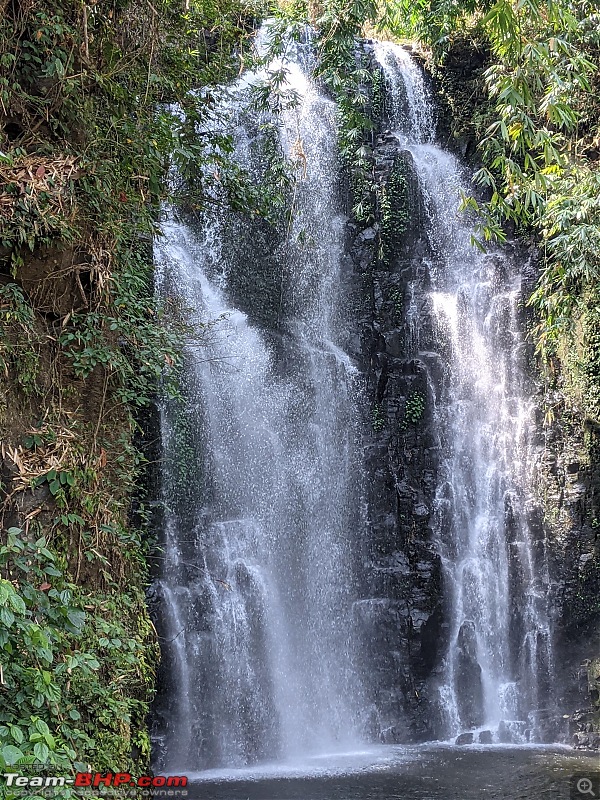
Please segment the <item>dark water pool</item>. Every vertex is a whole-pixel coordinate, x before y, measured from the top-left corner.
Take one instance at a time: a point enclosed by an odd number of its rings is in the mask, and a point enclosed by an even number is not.
[[[301,764],[267,765],[246,771],[212,772],[191,776],[187,797],[193,800],[570,800],[574,798],[600,799],[598,783],[600,760],[595,754],[577,753],[565,748],[515,747],[479,747],[423,746],[419,747],[383,747],[366,751],[312,759]],[[581,793],[577,788],[577,780],[588,775],[591,783],[579,783]]]

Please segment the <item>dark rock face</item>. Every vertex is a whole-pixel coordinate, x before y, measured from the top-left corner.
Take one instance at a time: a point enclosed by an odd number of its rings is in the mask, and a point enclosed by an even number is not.
[[[482,713],[483,701],[482,670],[476,658],[475,630],[470,623],[464,623],[460,629],[458,637],[458,648],[459,652],[457,684],[460,718],[470,727],[478,727],[484,722]]]
[[[499,742],[505,744],[513,743],[514,739],[513,735],[510,729],[504,721],[501,721],[499,725],[497,734]]]
[[[436,351],[428,299],[428,264],[435,260],[425,234],[424,215],[411,156],[386,128],[385,112],[374,113],[373,174],[378,186],[401,188],[393,206],[397,218],[388,220],[380,203],[374,221],[363,228],[349,224],[349,267],[360,312],[361,338],[354,351],[366,374],[368,395],[366,454],[368,478],[368,542],[364,554],[368,574],[357,609],[364,633],[366,651],[372,655],[373,726],[384,741],[421,740],[447,736],[438,711],[437,679],[448,636],[442,571],[433,540],[432,515],[440,446],[430,410],[444,380],[445,354]],[[582,748],[598,746],[593,731],[597,729],[600,685],[597,651],[600,586],[597,533],[600,528],[599,427],[591,420],[565,420],[546,429],[540,412],[536,496],[527,510],[536,574],[549,574],[555,645],[552,662],[536,664],[540,676],[538,722],[546,740],[567,740]],[[460,657],[457,683],[462,701],[460,715],[466,725],[481,726],[481,668],[474,657],[471,632],[466,624],[459,634]],[[518,675],[523,637],[523,597],[515,587],[522,585],[510,535],[514,510],[507,496],[506,518],[511,572],[511,663]],[[519,252],[523,267],[522,296],[530,294],[538,278],[534,248],[529,257]],[[472,131],[461,131],[465,139],[463,158],[473,154]],[[499,740],[511,743],[514,733],[506,726],[498,731]],[[556,408],[560,398],[540,398],[540,406]],[[457,64],[448,64],[452,80],[462,81]],[[530,351],[530,379],[537,378],[535,359]],[[567,721],[560,718],[564,712],[584,707]],[[416,398],[422,398],[419,415],[411,414]],[[443,140],[451,137],[442,123],[437,133]],[[491,732],[483,731],[480,743],[490,743]],[[447,106],[439,118],[449,120]],[[525,325],[531,312],[523,311]],[[499,272],[506,263],[498,260]]]
[[[599,432],[589,418],[583,424],[576,411],[564,407],[564,398],[556,392],[543,398],[544,403],[554,402],[559,415],[546,430],[539,449],[538,468],[547,521],[546,525],[556,620],[554,661],[555,683],[558,688],[557,702],[563,716],[555,724],[557,735],[579,749],[599,749],[600,713],[600,556],[598,523],[600,505]]]
[[[474,744],[474,734],[470,732],[465,732],[467,733],[463,733],[456,737],[455,744],[460,746]]]
[[[355,354],[362,365],[367,384],[366,452],[368,527],[364,552],[366,581],[356,611],[363,637],[372,696],[372,733],[386,742],[430,740],[440,736],[442,725],[437,704],[436,674],[444,648],[447,629],[444,619],[441,563],[433,540],[432,521],[439,444],[431,410],[444,367],[441,356],[434,351],[430,313],[426,296],[428,274],[425,262],[431,256],[423,225],[423,211],[411,154],[401,150],[397,139],[387,131],[374,139],[374,175],[381,188],[393,181],[396,198],[392,205],[394,220],[379,212],[376,223],[364,228],[349,224],[349,247],[361,328],[360,349]]]

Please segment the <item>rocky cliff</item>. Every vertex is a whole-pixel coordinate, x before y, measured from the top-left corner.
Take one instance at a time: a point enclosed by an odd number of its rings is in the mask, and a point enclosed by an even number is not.
[[[431,316],[427,298],[430,246],[423,223],[423,209],[410,156],[387,129],[386,115],[372,94],[375,129],[372,137],[375,214],[367,226],[349,224],[349,252],[361,316],[360,356],[367,381],[370,431],[366,443],[369,484],[369,546],[366,553],[370,578],[361,607],[367,646],[376,656],[377,681],[372,700],[379,713],[374,724],[385,741],[432,739],[440,735],[441,723],[435,699],[437,676],[445,649],[448,623],[441,566],[433,535],[432,520],[440,448],[439,433],[432,424],[431,409],[443,381],[444,353],[434,352]],[[536,395],[538,431],[535,447],[535,497],[528,512],[538,566],[548,564],[548,586],[553,614],[554,658],[553,698],[541,711],[548,737],[565,739],[580,747],[598,747],[598,597],[600,593],[598,559],[598,496],[597,421],[581,397],[593,392],[596,336],[588,316],[580,320],[579,357],[590,374],[577,403],[569,370],[573,357],[553,365],[554,373],[540,366],[529,343],[529,380]],[[488,52],[483,43],[460,39],[441,65],[431,69],[430,79],[440,107],[438,135],[456,153],[476,165],[476,141],[490,113],[481,83]],[[524,330],[534,323],[524,304],[538,279],[539,255],[531,242],[515,242],[510,249],[523,264],[522,323]],[[365,51],[370,71],[378,72],[366,46]],[[513,613],[517,619],[523,599],[516,598]]]

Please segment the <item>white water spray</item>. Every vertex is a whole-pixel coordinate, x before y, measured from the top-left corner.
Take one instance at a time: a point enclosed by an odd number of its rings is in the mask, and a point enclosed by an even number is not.
[[[455,735],[464,729],[490,729],[498,739],[521,741],[540,737],[539,710],[546,702],[552,664],[547,602],[547,574],[542,541],[533,541],[527,518],[531,464],[530,453],[533,404],[529,398],[523,370],[524,347],[518,315],[521,276],[507,258],[500,253],[483,254],[471,244],[472,227],[459,209],[460,190],[466,187],[463,171],[454,156],[435,145],[435,119],[423,75],[405,49],[387,42],[375,45],[376,56],[384,72],[391,95],[389,117],[400,143],[411,153],[424,202],[427,234],[433,254],[430,298],[440,349],[447,357],[447,371],[441,399],[436,410],[443,448],[436,502],[436,528],[444,569],[450,621],[450,639],[439,693],[446,720],[447,734]]]

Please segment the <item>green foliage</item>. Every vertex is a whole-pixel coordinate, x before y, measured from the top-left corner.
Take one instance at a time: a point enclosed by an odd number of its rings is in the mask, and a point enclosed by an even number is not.
[[[586,135],[585,120],[591,103],[592,81],[597,69],[597,55],[600,38],[589,6],[541,2],[514,9],[507,3],[496,3],[486,17],[498,63],[489,70],[487,77],[490,94],[495,100],[499,118],[491,127],[482,145],[485,165],[475,177],[480,184],[489,187],[491,195],[487,211],[489,223],[482,227],[486,238],[504,238],[500,226],[505,220],[539,231],[545,243],[546,265],[537,288],[530,300],[540,317],[536,340],[543,355],[553,348],[559,334],[569,327],[573,306],[581,292],[598,279],[598,244],[600,240],[596,174],[583,159],[575,159],[579,138]]]
[[[316,22],[318,33],[318,74],[325,82],[336,99],[339,123],[339,146],[342,159],[348,170],[353,198],[353,216],[359,222],[368,224],[374,219],[374,199],[372,175],[372,148],[368,142],[373,123],[369,110],[369,97],[373,76],[365,67],[356,51],[356,39],[365,23],[376,17],[376,3],[371,0],[335,0],[325,4]]]
[[[150,633],[136,617],[137,608],[143,604],[143,597],[84,595],[78,586],[68,581],[44,536],[36,539],[17,528],[10,528],[0,554],[0,652],[4,698],[0,714],[0,768],[4,771],[10,766],[27,773],[27,765],[43,764],[48,771],[66,775],[76,770],[88,770],[87,764],[93,763],[100,769],[114,769],[114,758],[123,770],[139,768],[148,752],[140,752],[140,763],[131,753],[129,728],[133,725],[143,730],[144,716],[153,674],[148,658],[147,640]],[[65,788],[64,798],[75,795]]]
[[[600,179],[597,172],[583,167],[572,170],[558,182],[552,197],[547,201],[542,220],[548,263],[529,302],[537,311],[541,321],[536,330],[537,345],[542,352],[554,351],[558,342],[573,332],[573,321],[584,308],[586,291],[596,287],[600,273]]]
[[[391,32],[398,37],[414,38],[441,50],[455,32],[465,27],[469,22],[472,14],[480,7],[486,7],[491,4],[490,0],[479,2],[475,0],[463,0],[459,3],[452,0],[389,0],[380,5],[377,27],[380,31]]]
[[[259,134],[251,146],[256,149],[256,162],[259,166],[259,172],[253,176],[256,195],[254,199],[250,198],[249,207],[258,209],[258,216],[274,227],[280,225],[283,217],[285,229],[289,231],[293,209],[294,188],[305,167],[301,157],[295,158],[293,153],[289,159],[283,153],[276,114],[280,113],[281,109],[271,113],[272,118],[262,122],[259,128]],[[253,106],[255,110],[260,108],[255,96]],[[292,108],[297,101],[294,97],[290,102]],[[240,207],[237,211],[245,211]]]
[[[36,761],[70,771],[80,747],[89,748],[93,742],[74,721],[79,718],[70,694],[70,675],[80,675],[88,681],[100,665],[95,657],[82,650],[79,646],[86,615],[74,598],[73,587],[65,582],[44,537],[33,541],[24,537],[21,529],[11,528],[8,532],[6,544],[0,547],[0,597],[2,604],[0,611],[0,643],[3,667],[4,700],[0,716],[0,766],[24,765]]]
[[[375,432],[381,432],[385,427],[385,417],[383,408],[380,403],[376,403],[373,407],[372,412],[372,427]]]
[[[400,157],[396,157],[391,172],[387,181],[377,188],[378,209],[380,218],[379,257],[382,264],[389,266],[392,257],[397,253],[408,224],[409,215],[408,196],[408,187],[405,161]]]
[[[531,303],[539,314],[540,324],[535,334],[539,352],[546,355],[554,349],[559,338],[571,325],[573,308],[584,289],[598,280],[598,243],[600,239],[597,170],[588,157],[597,158],[600,31],[597,5],[587,0],[475,0],[459,3],[442,0],[419,0],[415,3],[402,0],[387,5],[381,23],[400,35],[414,35],[432,46],[440,58],[458,32],[475,29],[489,43],[492,63],[485,75],[489,97],[495,107],[495,116],[479,144],[483,163],[474,178],[487,194],[485,203],[465,196],[463,206],[477,211],[482,218],[479,243],[505,239],[507,221],[523,231],[533,231],[543,240],[546,265]]]
[[[391,290],[389,296],[389,300],[392,305],[393,313],[397,319],[398,325],[402,323],[404,319],[405,302],[404,293],[400,288],[396,287]]]
[[[251,0],[212,0],[205,2],[102,0],[92,4],[61,0],[0,4],[0,261],[12,280],[0,286],[0,369],[6,382],[2,418],[17,473],[4,498],[8,513],[19,513],[18,498],[39,503],[31,517],[9,532],[0,549],[0,656],[3,702],[0,711],[0,765],[23,769],[37,759],[63,775],[92,763],[99,770],[147,772],[149,749],[146,721],[158,652],[144,600],[146,533],[133,525],[129,514],[144,460],[132,442],[139,408],[149,405],[159,388],[174,396],[184,342],[198,336],[169,298],[159,301],[154,292],[151,240],[160,233],[160,207],[166,202],[197,211],[221,203],[248,214],[272,214],[284,177],[275,155],[262,186],[232,161],[232,135],[223,125],[212,85],[234,78],[261,8]],[[138,503],[136,518],[147,526],[150,513]]]
[[[324,3],[295,0],[289,3],[280,3],[277,9],[277,17],[271,28],[270,44],[265,61],[284,51],[290,38],[299,38],[306,30],[307,22],[315,27],[317,56],[314,77],[324,83],[336,101],[338,120],[339,152],[348,173],[353,199],[353,217],[359,222],[368,224],[374,220],[375,199],[372,175],[372,148],[369,141],[373,126],[374,109],[378,102],[381,107],[377,113],[382,114],[383,93],[382,74],[370,72],[365,66],[358,50],[356,38],[361,35],[364,25],[375,18],[378,9],[374,0],[336,0]],[[269,93],[266,87],[263,91],[267,97]],[[271,88],[270,96],[276,96]],[[279,72],[274,76],[280,80]]]
[[[269,44],[263,61],[268,62],[273,56],[283,54],[290,40],[299,39],[306,31],[307,23],[311,23],[316,31],[316,43],[317,56],[314,77],[324,83],[336,101],[338,120],[339,150],[344,164],[348,171],[354,202],[353,215],[357,221],[368,223],[373,219],[374,203],[372,172],[372,150],[367,140],[373,124],[369,110],[369,90],[373,77],[357,56],[356,39],[365,23],[376,14],[376,4],[371,0],[337,0],[325,3],[314,3],[303,0],[293,0],[293,2],[279,4],[276,10],[277,16],[271,25]],[[271,86],[266,85],[261,91],[265,97],[278,98],[278,85],[283,83],[285,69],[272,73],[270,78]],[[277,108],[293,105],[294,97],[288,93]]]
[[[407,397],[406,401],[403,427],[405,430],[408,424],[415,424],[423,418],[426,403],[425,396],[422,391],[414,391]]]
[[[24,295],[21,287],[13,282],[0,286],[0,368],[5,378],[14,373],[24,393],[28,395],[35,392],[39,373],[38,338],[34,326],[34,314]]]
[[[39,251],[40,246],[85,249],[92,286],[82,291],[84,309],[67,315],[56,339],[77,377],[86,379],[99,369],[105,370],[108,395],[114,390],[118,402],[140,406],[148,403],[165,373],[176,372],[186,328],[170,324],[153,293],[151,250],[141,242],[157,234],[157,204],[168,199],[197,208],[216,202],[228,202],[232,207],[263,214],[273,209],[270,200],[231,159],[231,136],[219,130],[214,94],[197,86],[235,75],[233,48],[247,37],[255,7],[229,0],[210,4],[191,4],[187,12],[168,0],[138,8],[127,4],[98,3],[88,8],[65,0],[59,3],[38,3],[23,15],[5,14],[0,27],[0,41],[6,51],[0,59],[0,97],[15,133],[1,157],[5,185],[0,198],[8,212],[1,227],[1,244],[10,257],[14,276],[19,281],[27,251]],[[207,31],[219,25],[219,46],[208,44]],[[13,343],[22,364],[27,342]],[[199,130],[213,125],[210,136],[197,135]],[[168,180],[174,166],[180,180]],[[165,103],[179,103],[180,112]]]
[[[386,101],[386,94],[385,77],[382,69],[373,71],[371,78],[371,108],[370,117],[375,121],[381,123],[385,115]]]
[[[568,396],[571,405],[575,405],[591,425],[593,431],[600,420],[600,299],[597,285],[593,285],[580,294],[575,302],[571,299],[572,308],[568,335],[565,329],[555,329],[556,354],[550,363],[553,367],[557,358],[562,366],[559,385],[562,393]],[[590,451],[590,458],[595,461],[599,455],[594,437],[590,435],[586,436],[585,449]],[[551,410],[547,422],[552,422],[554,417]]]

